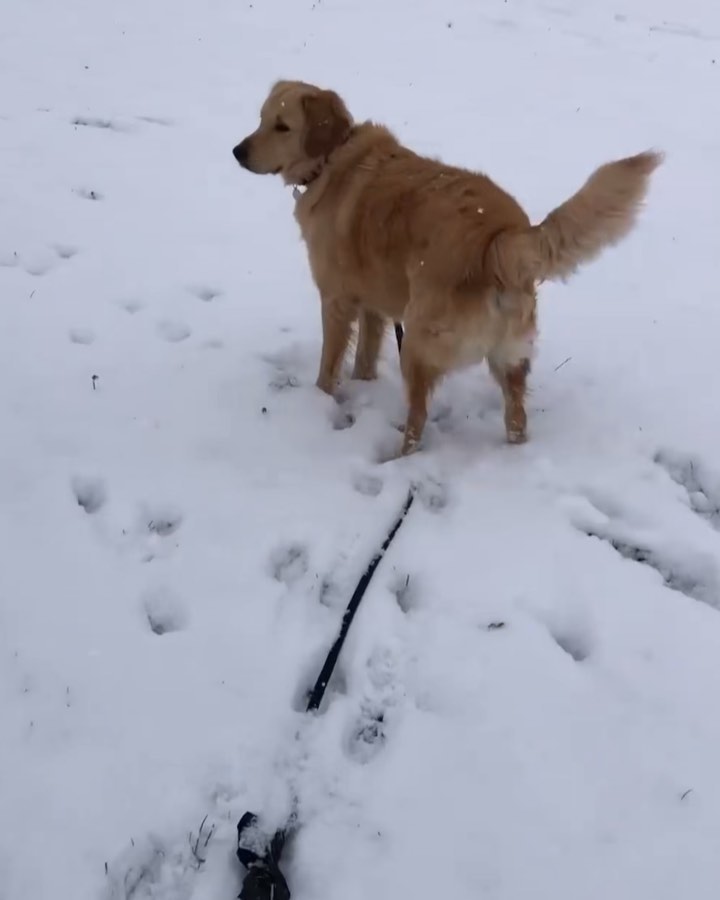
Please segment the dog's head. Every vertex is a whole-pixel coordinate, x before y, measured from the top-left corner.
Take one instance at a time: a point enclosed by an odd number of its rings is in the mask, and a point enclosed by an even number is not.
[[[281,174],[286,184],[304,184],[317,175],[330,154],[347,139],[353,121],[341,98],[335,93],[303,82],[293,81],[278,81],[261,107],[259,127],[233,148],[233,155],[241,166],[256,174]]]

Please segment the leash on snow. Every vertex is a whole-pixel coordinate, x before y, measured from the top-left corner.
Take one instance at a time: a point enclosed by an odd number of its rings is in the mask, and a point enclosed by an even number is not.
[[[289,835],[297,821],[297,798],[293,798],[293,809],[286,825],[269,838],[260,834],[257,827],[258,815],[247,811],[239,821],[237,827],[237,857],[246,870],[238,900],[289,900],[291,894],[286,880],[279,866],[283,850]],[[377,568],[405,519],[414,500],[414,492],[411,487],[400,513],[387,534],[377,553],[373,557],[359,581],[347,606],[336,638],[328,654],[307,701],[306,713],[314,712],[319,709],[356,612]],[[394,322],[394,329],[399,355],[401,352],[404,333],[401,322]]]
[[[238,900],[289,900],[291,894],[286,880],[279,866],[282,853],[288,837],[296,822],[297,797],[293,799],[294,808],[286,825],[277,831],[269,840],[258,832],[256,814],[247,811],[239,821],[237,827],[237,858],[247,870]],[[414,501],[414,492],[411,488],[401,510],[377,552],[372,558],[360,579],[346,608],[340,628],[307,701],[306,713],[318,711],[358,607],[377,568],[405,519]]]

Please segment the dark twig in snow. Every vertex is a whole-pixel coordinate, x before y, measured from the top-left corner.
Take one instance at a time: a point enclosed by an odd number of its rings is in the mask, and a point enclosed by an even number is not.
[[[208,816],[206,814],[201,823],[198,830],[197,837],[194,838],[192,831],[188,835],[188,842],[190,846],[191,852],[195,860],[197,869],[199,869],[206,861],[206,857],[201,855],[200,851],[201,841],[203,849],[207,847],[216,829],[214,823],[204,835],[203,833]]]

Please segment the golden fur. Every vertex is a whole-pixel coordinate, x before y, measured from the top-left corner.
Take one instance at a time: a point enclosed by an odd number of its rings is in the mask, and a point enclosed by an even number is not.
[[[526,440],[525,390],[536,331],[536,286],[545,279],[565,279],[607,247],[620,241],[633,227],[651,176],[663,157],[651,151],[600,166],[579,191],[534,227],[517,201],[486,176],[423,157],[402,146],[387,128],[370,122],[355,124],[338,94],[301,82],[277,81],[262,107],[259,127],[232,151],[242,167],[259,174],[280,174],[286,183],[307,186],[297,200],[295,214],[308,250],[311,270],[321,296],[323,343],[317,386],[332,395],[355,321],[360,323],[353,378],[374,379],[383,333],[389,320],[405,323],[401,362],[409,406],[402,451],[407,454],[417,447],[425,425],[429,396],[436,383],[448,372],[486,359],[504,394],[507,439],[514,444]]]

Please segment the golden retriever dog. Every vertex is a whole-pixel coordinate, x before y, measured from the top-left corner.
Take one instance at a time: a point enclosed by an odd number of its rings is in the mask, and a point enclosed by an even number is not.
[[[409,403],[401,454],[416,450],[424,430],[430,393],[446,373],[486,360],[504,395],[506,435],[511,444],[526,440],[525,394],[536,331],[536,288],[544,279],[565,279],[611,244],[617,244],[634,226],[651,174],[663,159],[660,153],[646,152],[600,166],[577,193],[552,211],[539,225],[533,225],[517,201],[485,175],[426,158],[403,146],[387,128],[369,121],[356,124],[338,94],[300,81],[277,81],[261,108],[259,127],[232,150],[239,165],[256,174],[277,174],[297,188],[295,214],[308,250],[311,271],[321,297],[323,341],[317,386],[332,395],[355,324],[360,320],[353,378],[374,379],[385,326],[391,321],[405,323],[400,363]]]

